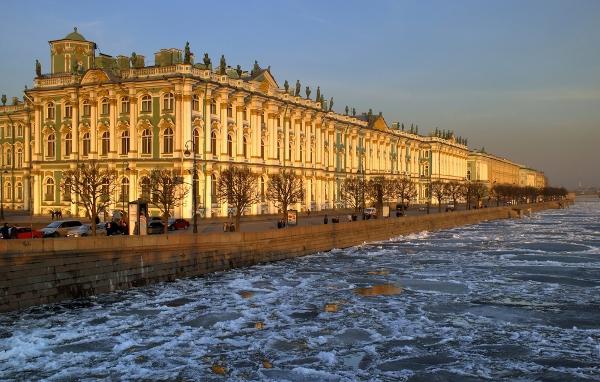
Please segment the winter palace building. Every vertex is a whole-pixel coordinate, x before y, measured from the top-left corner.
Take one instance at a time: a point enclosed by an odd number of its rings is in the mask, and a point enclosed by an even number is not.
[[[470,152],[464,142],[452,136],[422,136],[413,131],[406,131],[397,123],[388,125],[382,115],[346,113],[338,115],[317,89],[317,101],[300,94],[299,82],[293,90],[286,84],[281,88],[268,68],[261,68],[256,62],[250,71],[226,66],[224,58],[215,67],[206,54],[201,63],[196,63],[189,49],[163,49],[155,54],[154,65],[146,67],[144,55],[114,56],[96,53],[96,43],[87,40],[76,30],[62,39],[50,41],[51,60],[50,73],[44,75],[38,62],[33,87],[26,90],[22,100],[16,98],[0,107],[0,138],[3,206],[8,209],[31,210],[36,214],[46,214],[51,210],[61,210],[65,216],[84,214],[71,201],[75,196],[62,193],[60,187],[62,171],[94,158],[119,172],[119,187],[114,199],[116,210],[139,198],[147,198],[149,193],[148,174],[154,168],[172,168],[188,184],[192,184],[194,164],[198,174],[197,197],[200,213],[205,216],[222,216],[227,214],[227,206],[216,201],[216,184],[220,171],[233,164],[247,165],[259,176],[258,191],[263,200],[252,208],[253,214],[278,212],[264,197],[269,176],[290,168],[303,178],[306,200],[295,208],[317,210],[342,207],[339,196],[340,183],[347,177],[410,177],[418,185],[418,201],[425,202],[428,198],[428,185],[433,180],[482,180],[491,183],[494,178],[494,157],[488,154]],[[537,172],[515,164],[514,183],[536,181]],[[174,216],[192,217],[192,196],[191,191],[184,203],[174,211]]]

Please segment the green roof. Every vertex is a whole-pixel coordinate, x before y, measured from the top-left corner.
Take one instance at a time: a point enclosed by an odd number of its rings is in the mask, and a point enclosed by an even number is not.
[[[77,31],[77,27],[75,27],[73,32],[69,33],[65,38],[66,39],[80,41],[86,41],[84,37],[79,33]]]

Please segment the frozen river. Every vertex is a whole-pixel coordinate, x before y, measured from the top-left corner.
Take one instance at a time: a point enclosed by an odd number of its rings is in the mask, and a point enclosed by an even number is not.
[[[78,302],[48,306],[0,316],[0,380],[158,380],[393,381],[466,381],[491,380],[543,381],[579,381],[600,380],[600,201],[579,202],[568,210],[550,210],[522,220],[502,220],[434,233],[422,233],[307,257],[116,293]]]

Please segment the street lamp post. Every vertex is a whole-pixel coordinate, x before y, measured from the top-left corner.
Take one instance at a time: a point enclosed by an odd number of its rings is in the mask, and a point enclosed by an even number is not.
[[[125,208],[125,204],[126,200],[125,199],[127,194],[127,199],[130,199],[128,198],[129,192],[129,188],[125,194],[123,191],[123,184],[121,184],[121,189],[122,207],[123,213],[124,215],[126,211]],[[124,178],[130,170],[129,166],[128,161],[124,161],[122,162],[123,168],[123,172]],[[129,181],[128,183],[128,188],[129,186]]]
[[[192,182],[192,197],[193,219],[193,233],[198,233],[197,220],[197,188],[198,176],[196,162],[196,149],[193,136],[191,140],[187,141],[185,144],[185,149],[184,154],[187,158],[191,154],[193,159]],[[190,145],[191,147],[191,153],[190,150]]]
[[[9,173],[4,169],[3,165],[1,168],[0,166],[0,219],[4,219],[4,205],[3,207],[4,199],[4,174],[5,174]]]

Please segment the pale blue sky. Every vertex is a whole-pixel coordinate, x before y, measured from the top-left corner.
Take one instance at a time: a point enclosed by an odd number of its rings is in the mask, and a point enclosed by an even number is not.
[[[487,151],[545,171],[554,185],[576,186],[580,182],[600,187],[600,0],[407,1],[237,1],[221,2],[143,1],[49,1],[41,2],[4,0],[1,5],[0,24],[0,47],[4,57],[0,62],[0,92],[18,96],[25,85],[31,86],[35,59],[39,57],[45,73],[49,67],[49,40],[62,38],[76,26],[85,37],[96,42],[100,51],[111,55],[137,53],[144,54],[150,64],[157,49],[172,47],[182,48],[187,40],[198,58],[207,51],[216,63],[221,54],[225,54],[228,64],[249,69],[256,58],[262,66],[270,65],[281,86],[286,78],[292,84],[299,78],[303,87],[320,85],[326,97],[334,96],[336,110],[342,112],[346,104],[361,111],[382,111],[387,120],[418,124],[422,133],[436,128],[450,129],[467,138],[471,148],[485,147]]]

